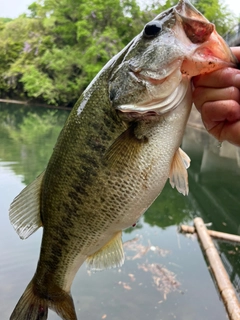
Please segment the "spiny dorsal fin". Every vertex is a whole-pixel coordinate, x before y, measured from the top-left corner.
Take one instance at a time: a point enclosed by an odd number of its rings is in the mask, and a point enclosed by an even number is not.
[[[95,253],[87,258],[86,262],[91,270],[99,270],[108,269],[114,267],[120,267],[124,262],[124,253],[122,243],[122,232],[120,231],[104,246],[99,250]]]
[[[40,215],[40,196],[42,180],[44,175],[45,171],[37,177],[33,182],[22,190],[19,195],[15,198],[11,204],[9,211],[9,216],[11,223],[21,239],[26,239],[40,227],[42,226],[42,223]]]
[[[177,190],[184,195],[187,195],[189,191],[188,184],[188,174],[186,169],[190,166],[190,159],[186,153],[180,148],[176,151],[171,166],[169,177],[170,183],[173,188],[176,187]]]

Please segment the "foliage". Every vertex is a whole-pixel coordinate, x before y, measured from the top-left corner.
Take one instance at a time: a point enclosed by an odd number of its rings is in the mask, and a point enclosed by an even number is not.
[[[236,22],[236,18],[234,18],[232,12],[228,10],[227,6],[220,0],[194,0],[192,2],[197,9],[210,21],[215,24],[216,28],[219,33],[219,34],[224,35],[227,31],[231,29],[231,25],[232,27]]]
[[[29,6],[29,15],[24,14],[13,20],[0,18],[0,97],[30,99],[57,105],[72,105],[96,74],[110,58],[118,52],[141,30],[145,23],[153,18],[158,13],[176,4],[177,0],[168,0],[162,4],[154,0],[145,7],[141,9],[135,0],[38,0]],[[231,17],[226,8],[217,0],[195,0],[195,4],[208,18],[216,24],[218,31],[224,32],[230,27]]]
[[[11,18],[0,18],[0,30],[4,29],[5,25],[4,27],[5,23],[6,23],[12,20]]]

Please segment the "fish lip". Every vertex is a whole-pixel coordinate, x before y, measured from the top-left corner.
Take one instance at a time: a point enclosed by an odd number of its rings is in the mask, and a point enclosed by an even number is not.
[[[151,69],[144,68],[144,69],[140,67],[134,67],[133,65],[129,64],[129,71],[131,76],[138,79],[138,81],[145,81],[149,82],[154,85],[158,85],[161,84],[167,80],[169,76],[171,76],[177,69],[181,69],[181,65],[184,59],[177,59],[176,61],[172,62],[173,66],[166,71],[163,67],[155,70]],[[154,75],[154,77],[147,75],[147,73],[150,73]]]
[[[180,70],[183,75],[191,78],[200,74],[205,74],[222,68],[229,67],[236,68],[236,62],[235,58],[232,54],[228,61],[221,58],[221,56],[217,56],[212,49],[208,46],[209,41],[206,41],[205,43],[193,50],[189,52],[183,60]],[[195,56],[195,59],[193,60],[190,59],[191,56]],[[222,51],[219,52],[222,53]]]
[[[118,114],[122,120],[130,122],[136,122],[144,120],[148,120],[150,121],[158,119],[160,115],[156,112],[152,110],[151,110],[144,112],[138,112],[132,111],[128,112],[121,110],[117,110]]]
[[[153,85],[158,85],[163,83],[168,77],[166,77],[162,79],[157,79],[157,76],[156,78],[150,77],[141,73],[142,72],[136,72],[132,71],[130,72],[131,76],[133,73],[134,75],[138,80],[139,81],[144,81],[144,82],[146,81],[152,84]]]
[[[158,85],[162,83],[166,80],[168,76],[163,78],[159,79],[157,75],[158,74],[157,71],[155,71],[148,69],[139,69],[135,70],[131,68],[130,67],[129,75],[138,81],[141,82],[148,82],[154,85]],[[149,71],[155,74],[156,74],[156,76],[155,78],[148,76],[145,74],[144,73],[146,72]]]
[[[169,96],[166,97],[161,99],[152,99],[149,103],[145,103],[144,105],[139,104],[133,105],[129,104],[118,106],[117,110],[123,113],[142,114],[140,115],[149,114],[150,116],[150,112],[151,112],[157,116],[165,114],[177,108],[178,106],[184,98],[188,89],[190,82],[189,77],[182,75],[182,79],[178,85]],[[177,101],[176,97],[178,97]]]

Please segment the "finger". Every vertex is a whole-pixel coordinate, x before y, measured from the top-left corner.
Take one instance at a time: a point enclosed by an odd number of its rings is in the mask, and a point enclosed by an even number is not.
[[[225,140],[237,146],[240,146],[240,121],[236,121],[238,122],[230,123],[226,123],[222,122],[215,124],[215,126],[208,132],[211,134],[217,139],[220,141],[224,141]]]
[[[223,128],[222,132],[221,133],[221,137],[223,137],[228,141],[233,144],[240,146],[240,121],[239,121],[232,124],[226,124]]]
[[[234,87],[231,87],[219,89],[206,88],[202,87],[197,87],[193,92],[193,101],[197,109],[201,112],[202,105],[207,102],[215,101],[220,100],[220,101],[225,100],[235,100],[236,102],[240,102],[240,93],[238,89]]]
[[[203,122],[207,130],[210,131],[214,128],[217,124],[222,123],[225,125],[227,123],[233,123],[239,121],[240,121],[240,107],[238,103],[236,101],[232,100],[225,100],[227,101],[221,100],[223,101],[206,102],[208,103],[203,104],[201,112]]]
[[[240,87],[240,72],[238,69],[230,68],[222,68],[224,69],[217,70],[213,72],[195,77],[193,77],[193,83],[194,87],[202,86],[205,87],[220,88],[233,86]]]

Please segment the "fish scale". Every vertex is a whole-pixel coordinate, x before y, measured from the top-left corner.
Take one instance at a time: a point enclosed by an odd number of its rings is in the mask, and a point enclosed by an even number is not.
[[[89,179],[91,171],[86,174],[85,179],[88,183],[83,193],[76,193],[77,199],[67,196],[63,203],[75,203],[72,211],[59,208],[56,222],[52,219],[53,211],[59,202],[59,191],[56,189],[48,191],[47,184],[52,185],[52,181],[43,182],[43,187],[49,196],[43,208],[44,215],[51,218],[48,222],[43,219],[45,234],[56,234],[54,242],[44,235],[42,245],[44,260],[40,257],[40,261],[36,273],[36,278],[41,278],[42,270],[49,269],[48,265],[54,268],[55,283],[62,286],[63,278],[70,266],[66,264],[66,260],[73,262],[81,251],[83,257],[94,253],[110,241],[114,234],[135,223],[156,197],[165,184],[170,168],[169,158],[174,155],[181,139],[180,130],[186,121],[190,108],[183,105],[182,109],[178,108],[174,113],[161,117],[161,120],[139,122],[135,127],[136,135],[140,136],[145,135],[150,143],[143,142],[143,148],[139,148],[138,152],[132,157],[125,159],[124,169],[122,166],[121,155],[117,153],[118,157],[111,167],[105,165],[105,159],[100,155],[94,159],[100,164],[93,178]],[[86,173],[80,169],[87,163],[82,162],[79,167],[74,166],[74,170],[68,178],[72,181],[77,176],[80,182],[84,181],[81,177]],[[55,248],[64,233],[68,234],[68,227],[70,231],[70,240],[66,243],[67,251],[62,244],[61,254]],[[161,139],[172,134],[176,145],[175,149],[163,153],[167,140]],[[57,186],[67,185],[64,181],[66,177],[64,172],[55,177],[51,176]],[[55,166],[55,162],[51,159],[48,168],[50,173]],[[76,158],[70,144],[70,148],[71,156],[67,159]],[[65,222],[64,217],[69,217],[70,226]],[[85,108],[92,108],[92,103],[86,104]],[[79,136],[79,143],[85,138]],[[68,141],[69,137],[64,134],[64,138]],[[102,204],[100,198],[106,199]],[[47,180],[48,171],[44,174]],[[178,125],[174,124],[178,117]],[[120,135],[117,131],[115,139]],[[71,127],[71,117],[68,123]],[[112,141],[110,141],[108,148],[112,145]],[[79,264],[86,260],[82,258]],[[67,193],[66,187],[62,192]],[[69,187],[74,188],[72,182]]]
[[[60,134],[46,169],[35,181],[24,189],[13,201],[10,208],[10,220],[20,237],[25,240],[40,227],[44,227],[39,260],[36,272],[16,306],[9,320],[46,320],[48,315],[48,308],[53,309],[63,320],[77,320],[70,289],[76,273],[85,260],[90,269],[99,270],[123,265],[124,255],[121,236],[122,230],[133,225],[161,192],[168,178],[171,185],[184,195],[188,194],[188,182],[187,169],[190,164],[190,160],[180,147],[185,128],[192,104],[191,77],[228,66],[235,67],[236,60],[223,40],[216,32],[213,25],[186,0],[180,0],[178,4],[162,13],[149,23],[122,51],[112,58],[89,85],[74,107]]]

